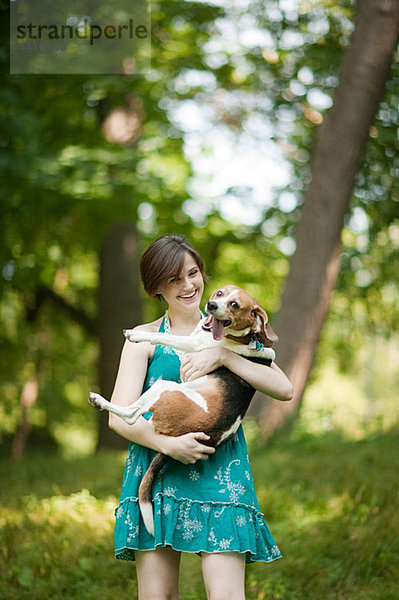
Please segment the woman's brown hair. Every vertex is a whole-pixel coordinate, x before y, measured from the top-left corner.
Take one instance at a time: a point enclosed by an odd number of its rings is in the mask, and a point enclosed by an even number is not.
[[[198,253],[182,234],[171,234],[160,237],[156,240],[147,248],[142,257],[140,263],[140,267],[141,277],[145,290],[150,297],[155,297],[162,298],[158,291],[159,287],[169,279],[180,275],[184,262],[186,253],[190,254],[195,261],[205,281],[208,279],[205,270],[203,261]]]

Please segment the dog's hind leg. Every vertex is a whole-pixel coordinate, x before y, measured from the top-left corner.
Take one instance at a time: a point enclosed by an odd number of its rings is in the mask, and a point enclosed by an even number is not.
[[[120,406],[115,404],[108,401],[99,394],[98,393],[90,392],[89,397],[89,402],[95,407],[100,410],[105,410],[114,414],[121,418],[130,425],[134,424],[142,413],[140,410],[140,407],[136,407],[134,403],[125,407]]]
[[[135,423],[140,416],[149,411],[150,407],[154,404],[161,394],[165,389],[165,383],[174,386],[179,385],[172,382],[167,382],[159,380],[150,388],[136,401],[126,406],[122,406],[109,402],[99,394],[92,392],[89,395],[89,402],[94,406],[100,410],[106,410],[122,418],[127,424],[132,425]]]

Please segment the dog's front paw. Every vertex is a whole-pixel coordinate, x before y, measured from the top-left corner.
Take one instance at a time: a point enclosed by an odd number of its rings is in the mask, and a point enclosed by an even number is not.
[[[104,408],[104,403],[108,402],[99,394],[90,391],[89,396],[89,401],[93,406],[99,410],[103,410]]]
[[[148,339],[148,333],[139,330],[129,329],[125,329],[123,332],[124,336],[131,342],[140,342],[147,341]]]

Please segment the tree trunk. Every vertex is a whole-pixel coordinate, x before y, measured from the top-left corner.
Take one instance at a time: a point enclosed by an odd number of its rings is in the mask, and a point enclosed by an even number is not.
[[[123,329],[133,327],[142,321],[141,309],[138,244],[136,226],[132,223],[123,223],[115,226],[103,243],[100,254],[99,316],[99,335],[100,343],[99,376],[101,394],[110,399],[113,389],[117,372],[121,350],[124,344]],[[108,413],[100,413],[98,447],[126,448],[127,442],[108,428]]]
[[[277,362],[289,376],[294,386],[294,400],[288,403],[279,403],[257,393],[252,410],[258,417],[267,438],[291,416],[297,415],[307,380],[309,376],[321,331],[327,315],[330,297],[339,271],[340,239],[356,175],[361,165],[371,124],[377,111],[389,73],[397,40],[399,21],[399,0],[358,0],[354,31],[350,48],[345,55],[333,106],[328,113],[316,139],[311,166],[312,178],[303,203],[301,218],[296,235],[297,250],[292,259],[282,298],[281,307],[273,322],[273,327],[280,337],[280,341],[276,346]]]
[[[30,413],[32,408],[37,400],[39,387],[38,381],[36,377],[29,379],[24,385],[21,395],[22,420],[15,435],[12,446],[12,461],[17,462],[22,458],[29,436],[31,430]]]

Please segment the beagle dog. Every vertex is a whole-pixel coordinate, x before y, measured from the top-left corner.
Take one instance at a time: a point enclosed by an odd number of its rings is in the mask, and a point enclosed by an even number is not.
[[[100,410],[108,410],[133,425],[139,417],[147,412],[153,412],[152,423],[157,433],[173,436],[178,436],[191,432],[204,432],[211,438],[203,443],[216,448],[230,439],[237,430],[243,419],[255,391],[248,383],[223,366],[214,371],[193,381],[178,383],[159,379],[136,401],[124,408],[109,402],[97,393],[90,393],[89,402]],[[149,342],[154,345],[161,344],[185,352],[193,352],[221,345],[253,361],[270,365],[275,356],[272,343],[279,339],[270,326],[266,312],[249,294],[239,287],[228,285],[214,292],[205,307],[206,317],[202,319],[194,332],[189,336],[177,336],[167,333],[138,331],[129,329],[124,331],[125,337],[132,342]],[[145,525],[149,533],[154,535],[153,510],[151,500],[151,489],[156,476],[169,457],[158,453],[151,463],[141,483],[139,491],[139,504]]]

